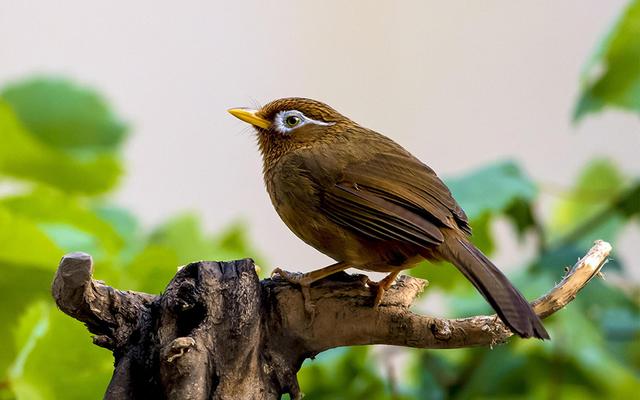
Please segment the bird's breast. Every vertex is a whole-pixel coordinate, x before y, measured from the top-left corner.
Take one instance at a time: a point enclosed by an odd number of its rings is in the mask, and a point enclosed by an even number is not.
[[[279,216],[292,232],[305,242],[333,258],[339,259],[343,257],[342,252],[336,250],[334,244],[336,240],[346,240],[345,236],[323,213],[321,207],[321,194],[317,184],[309,172],[304,170],[300,164],[284,162],[277,166],[272,170],[265,173],[265,184],[272,203]]]
[[[264,175],[266,187],[273,205],[282,220],[294,234],[308,244],[337,261],[345,261],[368,270],[381,271],[392,271],[402,265],[416,262],[417,250],[410,246],[397,242],[392,243],[368,238],[354,231],[337,224],[330,219],[322,205],[323,186],[331,182],[324,176],[317,176],[318,172],[307,169],[308,165],[292,159],[278,164]]]

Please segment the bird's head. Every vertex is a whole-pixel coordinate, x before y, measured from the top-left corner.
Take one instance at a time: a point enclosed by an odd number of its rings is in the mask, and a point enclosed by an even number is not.
[[[257,110],[242,108],[235,108],[228,110],[231,114],[245,122],[250,123],[256,130],[260,148],[266,163],[292,151],[302,148],[311,146],[316,143],[329,141],[345,131],[348,126],[354,123],[326,104],[315,100],[304,98],[283,98],[271,102]]]

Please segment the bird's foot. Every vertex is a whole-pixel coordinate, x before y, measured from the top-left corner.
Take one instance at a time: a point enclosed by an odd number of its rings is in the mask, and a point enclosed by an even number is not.
[[[374,308],[378,308],[383,298],[386,291],[386,289],[380,283],[382,282],[378,282],[367,279],[366,282],[367,285],[375,295],[373,302],[373,306]]]
[[[308,274],[304,273],[292,272],[283,270],[280,268],[275,268],[271,274],[271,278],[277,275],[289,283],[300,286],[303,299],[304,308],[307,315],[309,315],[310,319],[309,325],[311,325],[315,316],[315,304],[312,302],[309,288],[313,280]]]
[[[271,277],[277,275],[279,276],[288,282],[296,285],[309,287],[313,280],[307,273],[292,272],[283,270],[280,268],[276,268],[271,272]]]
[[[373,303],[373,308],[378,308],[381,303],[385,293],[394,283],[399,271],[397,272],[393,272],[378,282],[373,281],[367,278],[366,283],[375,293],[375,297]]]

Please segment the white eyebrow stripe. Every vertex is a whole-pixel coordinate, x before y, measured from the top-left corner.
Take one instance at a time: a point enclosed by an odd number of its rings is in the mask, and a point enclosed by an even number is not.
[[[330,122],[322,121],[310,118],[305,115],[301,112],[297,110],[285,110],[277,113],[274,119],[274,125],[275,130],[283,134],[288,134],[300,127],[310,123],[321,126],[330,126],[335,124],[335,122]],[[294,128],[290,128],[285,125],[284,122],[285,115],[296,115],[302,119],[302,123]]]
[[[310,118],[305,116],[306,120],[317,125],[326,126],[330,126],[335,124],[335,122],[329,122],[317,120]]]

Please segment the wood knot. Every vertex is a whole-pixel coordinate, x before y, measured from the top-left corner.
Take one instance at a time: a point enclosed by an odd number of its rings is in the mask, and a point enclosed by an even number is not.
[[[115,346],[114,340],[110,337],[106,335],[97,335],[92,337],[92,340],[95,345],[111,350],[114,350]]]
[[[443,320],[438,320],[431,324],[431,330],[435,338],[442,341],[448,341],[452,337],[453,333],[450,322],[446,320],[442,321]]]
[[[179,337],[174,339],[165,350],[164,358],[165,358],[167,362],[172,363],[176,359],[184,355],[190,348],[195,347],[196,343],[192,337]]]

